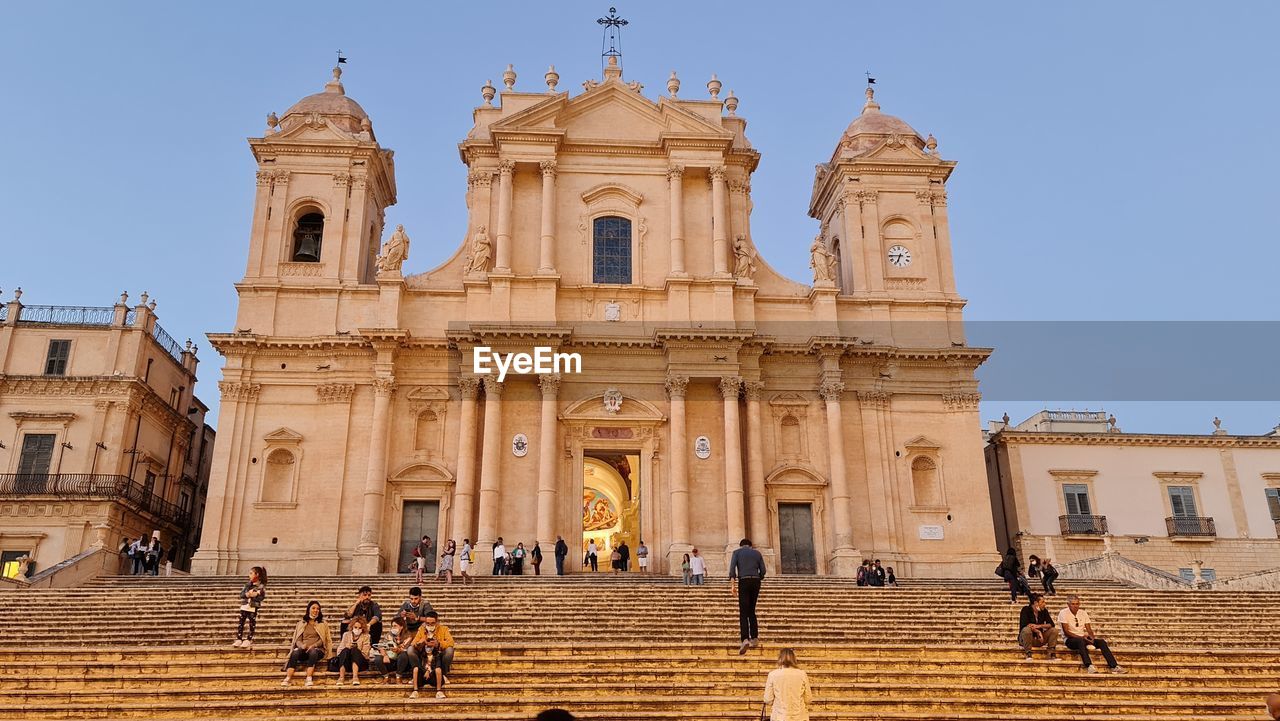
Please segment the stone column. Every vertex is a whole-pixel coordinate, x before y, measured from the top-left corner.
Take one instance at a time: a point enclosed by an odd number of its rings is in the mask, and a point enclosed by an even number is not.
[[[837,552],[853,548],[850,494],[845,473],[845,459],[841,405],[841,396],[844,390],[844,385],[841,381],[829,380],[820,385],[819,392],[825,402],[828,440],[830,474],[835,532],[835,548]]]
[[[739,541],[745,536],[744,517],[744,497],[738,398],[743,378],[736,376],[727,376],[720,379],[720,389],[724,402],[724,429],[725,443],[724,454],[725,458],[724,473],[727,543],[729,547],[736,547]]]
[[[506,272],[511,271],[512,233],[513,179],[515,163],[510,160],[505,160],[500,163],[499,170],[499,185],[498,226],[496,237],[495,271]]]
[[[665,386],[670,399],[671,468],[670,495],[672,546],[684,546],[690,543],[689,524],[688,458],[688,441],[686,433],[686,393],[689,380],[686,376],[668,375]]]
[[[387,456],[392,399],[395,391],[395,379],[391,376],[380,376],[373,380],[375,398],[370,430],[369,455],[363,499],[363,508],[360,541],[352,569],[358,574],[374,574],[380,571],[380,555],[379,542],[387,476]]]
[[[726,170],[722,165],[710,168],[712,191],[713,225],[713,266],[715,275],[722,276],[729,273],[728,259],[728,216],[726,210],[726,189],[725,180]]]
[[[538,272],[555,272],[554,252],[555,214],[555,182],[557,162],[554,160],[540,162],[542,177],[542,193],[539,265]]]
[[[542,395],[539,452],[536,541],[548,541],[554,535],[555,511],[557,506],[556,469],[556,444],[558,432],[557,407],[560,378],[558,374],[539,375],[539,383]]]
[[[954,295],[956,291],[955,275],[949,231],[949,223],[947,209],[947,198],[944,191],[931,191],[928,195],[933,224],[939,276],[942,292]]]
[[[475,538],[473,520],[477,479],[475,466],[477,399],[480,383],[479,377],[463,375],[458,381],[461,400],[461,414],[455,492],[453,502],[453,515],[451,536],[457,539]]]
[[[747,430],[748,438],[747,461],[747,479],[749,518],[749,536],[758,547],[771,547],[768,523],[767,504],[762,453],[762,428],[760,400],[765,384],[761,381],[748,381],[744,384],[747,401]]]
[[[684,167],[680,165],[673,165],[668,168],[667,175],[669,183],[670,227],[670,275],[675,276],[681,276],[686,274],[685,265],[685,251],[683,209],[683,179]]]
[[[501,414],[502,410],[500,402],[502,386],[494,376],[485,376],[483,380],[485,393],[485,411],[482,446],[482,466],[481,470],[478,529],[476,543],[478,547],[481,542],[490,543],[497,539],[498,507],[500,480],[501,439]]]
[[[877,204],[878,200],[878,190],[859,190],[855,195],[861,206],[862,231],[865,242],[863,261],[866,265],[870,291],[881,292],[885,290],[884,269],[885,259],[882,245]]]

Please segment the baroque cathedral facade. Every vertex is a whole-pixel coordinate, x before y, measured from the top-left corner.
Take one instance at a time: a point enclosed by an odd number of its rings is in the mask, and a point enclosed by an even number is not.
[[[569,541],[572,561],[594,539],[605,556],[620,543],[650,548],[652,571],[678,575],[683,555],[698,547],[715,575],[744,536],[762,550],[773,572],[851,576],[863,558],[878,558],[902,575],[959,576],[986,573],[996,559],[981,441],[975,371],[991,351],[967,345],[952,263],[945,186],[954,165],[905,122],[882,112],[872,93],[816,172],[809,213],[818,223],[818,237],[790,247],[808,256],[814,280],[799,284],[780,275],[757,253],[752,230],[751,177],[759,161],[734,98],[713,78],[706,98],[683,98],[674,72],[664,96],[650,99],[611,58],[602,75],[577,93],[561,91],[553,68],[538,92],[517,91],[510,67],[499,90],[486,82],[471,130],[458,146],[467,174],[468,235],[442,265],[409,273],[410,243],[437,245],[429,229],[384,229],[384,210],[397,201],[394,159],[361,106],[345,94],[338,68],[323,91],[300,100],[249,143],[258,165],[256,194],[235,328],[209,337],[225,360],[219,433],[196,573],[242,573],[257,563],[283,574],[363,574],[402,571],[418,538],[473,540],[482,569],[493,541],[540,543],[548,556],[558,535]],[[578,373],[477,373],[476,360],[539,349],[580,357]]]

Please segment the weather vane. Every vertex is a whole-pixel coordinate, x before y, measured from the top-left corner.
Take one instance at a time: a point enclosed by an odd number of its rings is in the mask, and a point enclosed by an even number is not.
[[[868,70],[865,74],[867,78],[867,82],[868,86],[876,84],[876,80]]]
[[[610,7],[608,16],[597,19],[597,23],[604,27],[604,36],[602,40],[602,67],[605,61],[604,57],[621,57],[620,44],[620,29],[629,24],[628,21],[618,16],[616,7]],[[607,42],[608,48],[604,49]]]
[[[337,56],[337,64],[344,64],[347,62],[347,58],[345,57],[340,49],[336,50]]]

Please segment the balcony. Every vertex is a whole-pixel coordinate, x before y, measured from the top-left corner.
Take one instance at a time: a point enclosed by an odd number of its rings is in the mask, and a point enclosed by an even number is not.
[[[64,499],[102,499],[124,503],[157,519],[185,529],[191,521],[189,512],[151,492],[146,487],[126,476],[99,474],[0,474],[0,499],[28,499],[34,496],[51,496]]]
[[[1062,536],[1077,535],[1091,535],[1100,536],[1108,533],[1107,518],[1104,516],[1069,514],[1060,516],[1060,532]]]
[[[1216,537],[1216,529],[1213,517],[1205,517],[1188,516],[1184,517],[1166,517],[1167,532],[1170,537],[1206,537],[1211,538]]]

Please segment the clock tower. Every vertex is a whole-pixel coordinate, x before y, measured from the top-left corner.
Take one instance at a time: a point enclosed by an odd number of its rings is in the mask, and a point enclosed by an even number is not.
[[[830,161],[817,166],[809,214],[822,223],[820,239],[836,262],[834,280],[841,295],[870,300],[892,298],[957,302],[947,217],[945,183],[956,163],[941,159],[933,135],[924,138],[903,120],[882,112],[869,85],[861,114],[845,130]]]

